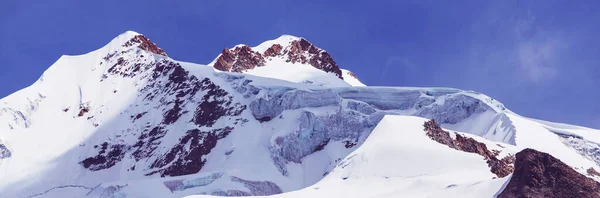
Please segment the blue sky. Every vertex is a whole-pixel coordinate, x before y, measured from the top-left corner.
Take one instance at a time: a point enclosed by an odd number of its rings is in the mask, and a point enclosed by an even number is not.
[[[81,54],[97,49],[122,32],[132,30],[145,34],[175,59],[199,63],[209,63],[223,48],[242,43],[253,46],[283,34],[301,36],[330,52],[339,65],[356,73],[363,82],[369,85],[404,86],[436,86],[453,87],[481,92],[501,101],[510,109],[522,115],[542,119],[600,128],[600,19],[599,4],[594,1],[375,1],[178,1],[83,1],[70,0],[44,1],[24,1],[4,0],[0,5],[0,98],[29,85],[63,54]]]

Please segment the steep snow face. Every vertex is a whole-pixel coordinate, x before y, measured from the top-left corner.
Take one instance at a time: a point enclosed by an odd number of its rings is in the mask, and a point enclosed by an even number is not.
[[[82,56],[63,56],[45,72],[43,77],[32,86],[4,99],[5,102],[20,107],[17,96],[41,95],[43,99],[33,108],[18,110],[27,124],[16,130],[1,133],[3,159],[0,163],[2,178],[1,190],[18,197],[26,196],[56,187],[74,185],[88,187],[96,185],[100,182],[154,176],[171,176],[197,173],[206,162],[206,156],[216,146],[217,140],[224,138],[238,126],[245,122],[242,115],[246,107],[227,91],[213,82],[209,77],[190,75],[181,64],[166,57],[163,51],[143,36],[133,32],[127,32],[116,38],[103,48]]]
[[[349,70],[341,69],[342,73],[342,77],[344,80],[344,81],[353,86],[366,86],[366,85],[362,83],[356,75],[350,71]]]
[[[238,45],[231,49],[224,49],[220,55],[212,62],[208,64],[218,70],[222,71],[226,71],[247,73],[253,75],[284,80],[301,83],[315,84],[320,86],[333,87],[358,86],[364,86],[352,72],[340,68],[328,52],[315,46],[304,38],[288,35],[284,35],[276,39],[267,41],[255,47],[250,47],[246,45]]]

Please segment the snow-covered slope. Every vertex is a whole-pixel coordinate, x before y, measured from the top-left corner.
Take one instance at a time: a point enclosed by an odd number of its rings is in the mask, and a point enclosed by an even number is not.
[[[428,138],[423,129],[423,123],[428,120],[422,118],[409,116],[385,116],[373,131],[364,144],[339,163],[337,167],[321,181],[302,190],[283,194],[273,197],[354,197],[358,198],[367,197],[390,197],[492,197],[498,192],[509,178],[493,179],[495,176],[490,171],[482,156],[451,149]],[[503,144],[499,146],[492,142],[478,138],[492,148],[514,151],[514,146]],[[189,196],[199,198],[204,196]]]
[[[241,195],[259,195],[304,196],[333,193],[345,195],[340,189],[353,188],[348,196],[366,195],[366,189],[381,189],[380,197],[407,196],[440,196],[453,193],[474,193],[478,196],[494,195],[509,177],[495,178],[482,156],[453,149],[430,139],[423,133],[423,123],[431,118],[448,130],[459,131],[504,155],[513,154],[525,148],[532,148],[555,156],[582,174],[588,174],[590,169],[599,170],[600,137],[596,130],[550,123],[522,117],[508,110],[498,101],[479,93],[449,88],[365,87],[351,72],[339,68],[328,54],[302,38],[284,36],[252,48],[242,45],[226,50],[208,66],[174,60],[143,35],[131,31],[120,35],[104,47],[84,55],[60,57],[33,85],[0,100],[0,193],[9,197],[178,197],[201,194],[234,196]]]
[[[457,197],[497,197],[503,190],[512,176],[498,179],[491,175],[482,157],[475,154],[453,150],[428,138],[423,130],[422,123],[428,120],[422,118],[401,116],[386,116],[373,131],[363,145],[347,157],[326,177],[316,184],[302,190],[271,196],[284,198],[293,197],[371,197],[375,198],[408,197],[442,197],[446,198]],[[514,153],[519,150],[516,146],[504,144],[499,144],[480,138],[472,137],[492,148],[502,150],[502,153]],[[188,198],[199,198],[212,196],[195,195]]]

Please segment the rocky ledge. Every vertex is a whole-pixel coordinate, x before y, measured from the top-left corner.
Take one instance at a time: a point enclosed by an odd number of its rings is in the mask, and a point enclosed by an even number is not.
[[[502,178],[512,173],[514,169],[513,165],[515,157],[513,155],[509,155],[501,159],[496,158],[500,152],[496,150],[490,151],[485,144],[477,141],[472,138],[466,137],[459,134],[455,132],[455,138],[451,137],[449,132],[443,130],[433,119],[429,121],[425,122],[424,126],[427,135],[433,140],[439,143],[446,145],[451,148],[462,151],[471,153],[475,153],[483,156],[491,170],[491,172]]]
[[[499,194],[498,198],[527,197],[540,197],[585,198],[600,197],[600,183],[597,182],[577,172],[567,165],[558,159],[546,153],[527,148],[516,154],[515,171],[505,189]]]

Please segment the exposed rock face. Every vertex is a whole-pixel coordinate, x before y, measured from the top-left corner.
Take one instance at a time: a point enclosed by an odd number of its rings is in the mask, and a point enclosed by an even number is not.
[[[254,51],[250,47],[245,45],[237,46],[232,49],[224,49],[217,59],[213,66],[214,68],[222,71],[241,72],[258,67],[264,66],[267,60],[278,58],[285,60],[286,62],[308,64],[316,68],[329,73],[333,73],[341,79],[343,79],[341,70],[335,61],[331,57],[329,53],[317,47],[303,38],[302,38],[291,41],[289,45],[283,46],[280,44],[274,44],[263,52]]]
[[[137,168],[142,170],[145,175],[159,174],[163,177],[185,175],[199,172],[206,162],[205,156],[217,145],[217,141],[224,138],[232,131],[234,127],[243,122],[239,115],[246,109],[246,105],[236,101],[233,96],[216,84],[209,78],[199,78],[190,74],[178,63],[169,59],[160,58],[156,59],[146,59],[147,53],[139,53],[141,49],[155,53],[163,52],[143,36],[139,35],[126,43],[121,51],[116,51],[105,56],[100,64],[106,64],[110,67],[102,78],[135,78],[138,92],[135,105],[124,111],[124,116],[133,123],[115,134],[116,138],[108,137],[106,141],[101,143],[95,143],[94,149],[98,153],[79,161],[82,166],[92,171],[96,171],[111,168],[125,158],[134,159],[135,163],[126,171],[132,171]],[[89,119],[100,113],[86,103],[80,110],[80,116],[89,115]],[[223,117],[229,117],[224,126],[206,129]],[[173,144],[165,144],[162,139],[166,136],[180,139]],[[161,119],[154,119],[146,113],[157,115],[162,115]],[[181,130],[181,126],[185,126],[186,130]],[[124,138],[128,136],[134,136],[134,138]]]
[[[233,49],[224,49],[214,65],[214,68],[222,71],[241,72],[257,67],[264,66],[265,61],[261,53],[252,50],[249,46],[244,45],[242,46],[238,46]]]
[[[457,133],[455,133],[456,138],[454,139],[451,137],[449,132],[443,130],[434,120],[430,120],[424,124],[425,130],[428,136],[432,139],[451,148],[462,151],[479,154],[479,155],[483,156],[491,170],[491,172],[495,174],[501,178],[506,176],[513,172],[514,168],[513,166],[514,160],[514,156],[510,155],[501,159],[497,159],[498,151],[492,151],[488,150],[485,144],[477,141],[472,138],[464,137]]]
[[[597,171],[593,168],[591,167],[586,171],[589,175],[594,176],[600,176],[600,172]]]
[[[340,69],[336,63],[331,57],[329,53],[316,47],[316,46],[306,40],[302,38],[300,40],[296,40],[292,41],[291,46],[283,51],[283,55],[287,55],[287,62],[298,63],[306,64],[307,63],[318,69],[328,72],[335,73],[338,77],[342,79],[342,73]]]
[[[274,44],[264,52],[264,56],[267,57],[274,57],[280,54],[283,48],[280,44]]]
[[[188,131],[185,136],[180,139],[178,144],[177,144],[167,153],[159,157],[151,166],[151,168],[159,168],[159,170],[147,174],[150,175],[160,172],[162,176],[177,176],[191,174],[199,172],[206,162],[206,159],[202,159],[202,156],[209,154],[212,149],[216,146],[218,140],[224,138],[231,132],[231,128],[226,128],[214,131],[201,131],[197,129]],[[189,148],[185,147],[189,144]]]
[[[164,51],[146,37],[142,35],[137,35],[129,41],[124,44],[123,46],[125,47],[129,47],[135,44],[139,44],[138,47],[139,48],[159,55],[168,56]]]
[[[353,72],[347,71],[347,74],[356,79],[358,79],[358,78]]]
[[[10,150],[3,144],[0,141],[0,159],[8,158],[12,155]]]
[[[515,170],[508,184],[503,191],[499,194],[498,198],[527,197],[552,197],[571,198],[569,197],[585,198],[600,197],[600,183],[580,174],[561,161],[548,154],[531,149],[525,149],[516,154]]]

